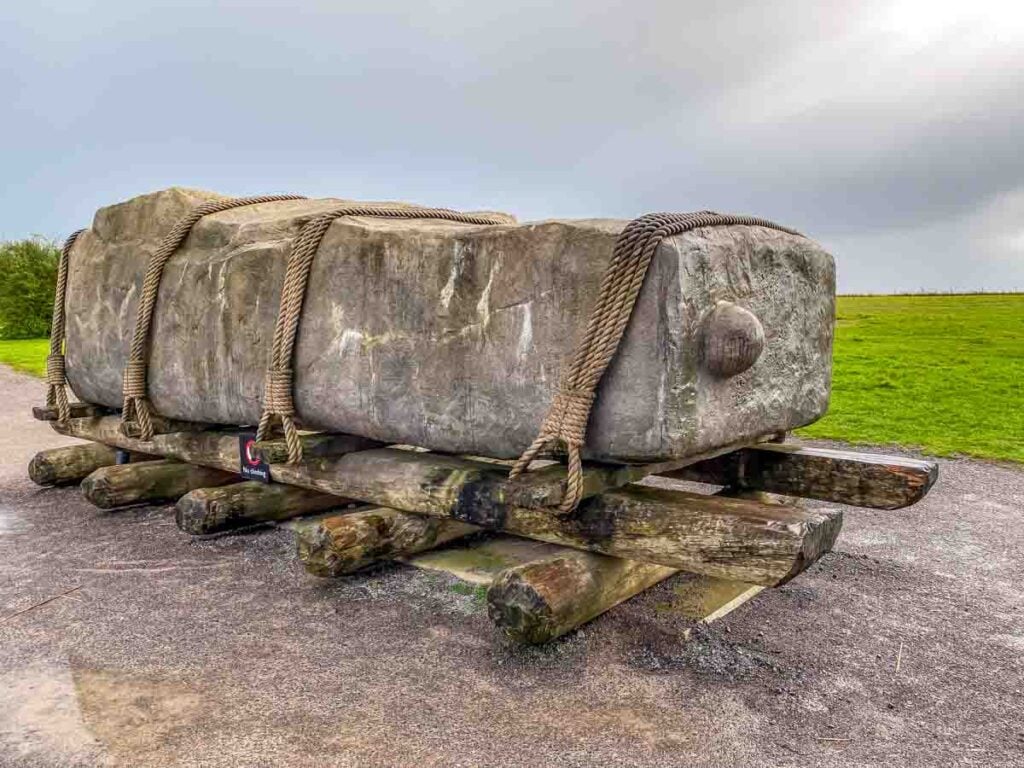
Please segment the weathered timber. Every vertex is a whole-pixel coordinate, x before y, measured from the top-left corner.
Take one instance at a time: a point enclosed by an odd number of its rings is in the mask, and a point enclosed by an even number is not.
[[[897,509],[909,506],[923,498],[937,479],[938,470],[936,462],[909,458],[782,444],[761,444],[660,474],[666,477],[740,487],[871,508]]]
[[[617,238],[628,222],[611,220],[550,221],[484,227],[436,220],[350,216],[331,224],[312,264],[293,361],[296,418],[309,428],[356,434],[443,451],[513,458],[536,436],[575,340],[582,336]],[[618,353],[603,379],[589,427],[586,459],[645,462],[684,456],[812,422],[824,412],[828,399],[834,314],[833,258],[812,240],[765,226],[702,227],[664,240],[655,251]],[[352,201],[302,200],[248,206],[205,216],[166,265],[154,314],[148,363],[148,393],[156,412],[179,419],[231,425],[255,423],[260,414],[268,345],[276,320],[289,248],[308,219]],[[202,202],[223,198],[209,191],[169,189],[103,208],[69,254],[67,377],[78,398],[116,408],[122,404],[122,378],[148,254],[180,217]],[[742,310],[754,328],[729,320],[728,303]],[[739,354],[732,354],[735,331],[749,332]]]
[[[71,419],[64,426],[54,422],[53,427],[60,434],[93,441],[128,450],[145,452],[171,459],[237,473],[240,465],[238,431],[210,429],[180,432],[157,432],[149,442],[123,434],[120,429],[120,419],[116,415],[97,418]],[[303,434],[301,438],[304,454],[312,465],[324,458],[348,451],[358,451],[379,445],[375,441],[355,436],[327,434]],[[260,442],[261,453],[275,461],[285,460],[287,450],[283,440]]]
[[[483,532],[412,555],[400,558],[400,562],[408,564],[418,569],[447,573],[466,583],[487,587],[505,570],[573,550],[550,543],[502,533]]]
[[[102,467],[92,473],[82,481],[82,492],[86,499],[101,509],[111,509],[136,504],[176,500],[193,489],[238,482],[239,476],[232,473],[174,461],[158,460]]]
[[[774,585],[792,578],[830,549],[841,527],[841,514],[789,506],[766,506],[755,502],[637,486],[608,491],[587,501],[570,516],[559,516],[549,507],[522,506],[522,502],[556,497],[565,468],[549,467],[510,484],[500,467],[448,456],[383,449],[353,453],[309,467],[276,466],[271,472],[286,483],[309,484],[377,504],[418,513],[452,517],[479,526],[567,546],[757,584]],[[587,494],[592,495],[602,490],[599,485],[638,468],[588,470]]]
[[[309,459],[336,456],[358,450],[364,450],[382,446],[379,442],[373,440],[340,433],[310,433],[301,435],[303,457]],[[256,452],[265,463],[272,464],[284,462],[288,459],[287,446],[283,439],[258,441],[255,445]]]
[[[841,527],[841,514],[785,506],[769,507],[754,502],[636,486],[620,489],[583,503],[571,516],[559,516],[549,505],[559,500],[566,468],[555,464],[510,482],[504,466],[450,456],[388,448],[306,460],[297,465],[271,464],[270,475],[277,481],[405,511],[455,519],[489,529],[614,556],[645,561],[739,581],[773,586],[793,577],[830,549]],[[141,447],[151,452],[209,466],[236,468],[237,438],[224,432],[157,436],[146,444],[104,427],[105,420],[72,420],[63,432],[131,449]],[[647,474],[674,468],[669,464],[586,468],[585,496],[593,496],[615,485],[623,485]]]
[[[367,438],[337,434],[302,434],[304,461],[298,465],[276,464],[288,455],[284,440],[258,442],[258,452],[271,466],[272,480],[411,511],[448,516],[448,506],[477,506],[475,481],[482,480],[492,494],[495,478],[502,486],[498,507],[511,504],[534,507],[556,506],[561,501],[566,471],[563,465],[552,465],[526,474],[512,484],[505,482],[508,465],[490,460],[476,460],[391,447],[372,450],[380,444]],[[63,425],[54,423],[53,428],[61,434],[93,441],[129,450],[144,450],[157,456],[236,472],[239,466],[237,432],[225,430],[156,434],[150,442],[123,435],[116,415],[98,418],[74,419]],[[646,465],[588,465],[585,470],[584,497],[636,481],[650,474],[665,472],[733,448],[727,447],[698,456]],[[391,478],[396,482],[393,495],[403,505],[377,500],[379,494],[387,494]],[[431,477],[449,474],[444,487],[431,487]],[[350,485],[366,496],[340,491],[341,486]],[[428,506],[438,512],[422,511],[416,504]],[[361,480],[362,472],[369,471],[365,484]]]
[[[478,527],[447,518],[430,517],[378,507],[337,515],[330,515],[298,523],[295,527],[298,554],[307,571],[318,576],[329,577],[353,572],[382,560],[401,559],[480,531]]]
[[[501,573],[487,591],[488,614],[494,623],[514,641],[535,644],[547,642],[581,625],[677,572],[674,568],[576,551],[567,551],[535,562],[508,569]]]
[[[28,467],[28,473],[31,480],[40,486],[52,486],[73,484],[77,483],[99,468],[116,464],[117,460],[117,449],[103,444],[90,442],[40,451],[31,460]],[[151,460],[155,457],[144,454],[132,454],[131,461],[140,461]]]
[[[70,414],[70,418],[79,418],[96,417],[111,413],[112,409],[103,406],[99,406],[88,403],[77,402],[69,404]],[[54,422],[58,420],[59,416],[57,409],[46,406],[33,406],[32,411],[33,416],[36,420]]]
[[[187,493],[178,500],[176,507],[176,523],[181,530],[194,535],[210,534],[253,525],[289,519],[303,515],[343,506],[351,502],[347,499],[294,486],[246,481],[228,485],[210,488],[198,488]]]
[[[155,414],[150,416],[154,433],[204,432],[210,429],[211,425],[207,423],[176,420],[167,418]],[[141,433],[141,426],[135,421],[128,422],[120,421],[120,428],[122,433],[129,437],[138,438]]]
[[[760,490],[730,486],[726,486],[712,495],[748,500],[771,506],[784,506],[789,505],[798,506],[801,502],[800,498],[790,497],[786,497]]]

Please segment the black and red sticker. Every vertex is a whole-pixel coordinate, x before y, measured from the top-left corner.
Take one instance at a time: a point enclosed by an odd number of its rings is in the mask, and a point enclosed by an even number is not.
[[[271,483],[269,466],[261,457],[256,447],[256,433],[240,433],[239,438],[239,445],[240,463],[239,474],[244,478],[266,483]]]

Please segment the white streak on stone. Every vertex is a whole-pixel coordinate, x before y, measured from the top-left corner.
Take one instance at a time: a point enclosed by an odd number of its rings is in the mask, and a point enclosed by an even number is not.
[[[495,275],[499,268],[500,259],[496,259],[492,264],[489,272],[487,282],[482,292],[476,308],[479,315],[481,324],[485,330],[490,318],[490,295]]]
[[[523,315],[522,318],[522,325],[517,347],[517,354],[520,359],[526,358],[532,347],[532,302],[527,302],[521,305]]]
[[[347,329],[342,335],[339,344],[339,354],[344,355],[350,352],[355,352],[360,350],[362,346],[363,334],[355,329]]]
[[[443,310],[442,314],[446,314],[449,308],[450,303],[454,295],[456,283],[461,276],[464,266],[464,259],[462,245],[456,241],[453,257],[451,269],[447,283],[443,286],[440,296],[441,306]]]

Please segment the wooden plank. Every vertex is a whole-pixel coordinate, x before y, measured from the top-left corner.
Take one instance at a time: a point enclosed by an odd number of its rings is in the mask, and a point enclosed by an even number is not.
[[[117,449],[98,443],[89,443],[65,446],[38,452],[29,463],[28,473],[31,480],[40,486],[54,486],[76,484],[100,467],[114,465],[117,460]],[[131,461],[143,461],[157,458],[149,455],[135,453],[131,455]]]
[[[85,418],[98,417],[112,412],[112,409],[87,403],[76,402],[69,404],[70,418]],[[33,406],[32,411],[33,417],[37,420],[51,422],[55,422],[59,419],[59,414],[56,408],[45,406]]]
[[[758,584],[774,585],[792,578],[830,549],[841,527],[841,515],[787,506],[770,507],[754,502],[636,486],[610,491],[583,503],[571,516],[561,516],[549,506],[560,500],[565,468],[557,464],[510,482],[503,466],[456,457],[389,448],[308,459],[297,465],[272,464],[269,472],[274,480],[408,512],[451,518],[485,528],[595,552]],[[145,447],[150,452],[208,466],[237,467],[237,437],[219,432],[155,436],[149,443],[135,442],[105,425],[106,419],[71,421],[65,432],[129,448]],[[585,496],[594,496],[614,484],[627,483],[651,467],[598,467],[586,469]],[[667,471],[671,466],[658,464],[657,471]]]
[[[549,543],[505,534],[482,533],[399,560],[420,569],[444,572],[476,586],[489,586],[505,570],[573,550]]]
[[[354,503],[347,499],[294,486],[246,481],[223,486],[198,488],[187,493],[178,500],[176,507],[176,523],[181,530],[193,535],[218,533],[259,524],[285,520]]]
[[[932,461],[787,444],[761,444],[660,474],[665,477],[752,489],[857,506],[881,509],[898,509],[912,505],[924,497],[937,479],[938,465]]]
[[[210,468],[166,460],[159,460],[101,467],[83,480],[81,487],[86,499],[101,509],[111,509],[141,503],[154,503],[177,499],[196,488],[220,485],[239,481],[238,475]]]
[[[694,574],[681,574],[682,583],[676,586],[671,608],[687,617],[704,624],[709,624],[722,618],[750,600],[766,588],[762,586]]]
[[[120,428],[120,419],[116,415],[92,418],[72,419],[64,425],[54,423],[53,427],[58,433],[129,450],[138,451],[193,464],[235,472],[240,468],[238,435],[244,430],[232,429],[210,429],[196,423],[184,423],[189,429],[181,432],[157,432],[149,442],[123,434]],[[375,441],[356,436],[313,433],[302,435],[303,448],[312,464],[326,454],[360,450],[380,445]],[[284,440],[261,442],[262,449],[270,458],[283,459],[288,455]]]

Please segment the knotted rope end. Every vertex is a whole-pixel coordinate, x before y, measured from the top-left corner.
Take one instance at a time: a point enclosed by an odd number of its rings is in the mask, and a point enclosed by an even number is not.
[[[273,367],[267,371],[264,384],[264,405],[257,433],[257,440],[268,439],[275,417],[281,424],[287,446],[289,464],[296,464],[302,461],[302,447],[294,417],[295,411],[292,393],[293,372],[291,368],[279,368]]]
[[[567,454],[567,477],[562,499],[557,509],[560,514],[570,514],[578,505],[583,493],[582,449],[587,425],[594,400],[594,392],[563,386],[555,396],[538,436],[516,461],[509,475],[511,480],[524,473],[530,464],[543,450],[563,446]]]

